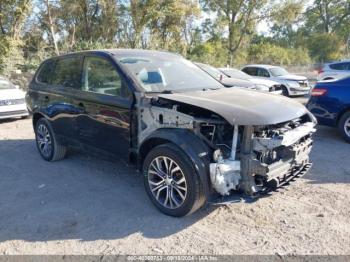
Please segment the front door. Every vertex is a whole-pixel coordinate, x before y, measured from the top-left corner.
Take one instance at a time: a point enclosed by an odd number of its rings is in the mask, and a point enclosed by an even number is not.
[[[127,159],[130,145],[130,111],[132,103],[132,94],[123,78],[118,74],[117,65],[108,57],[96,55],[89,55],[84,58],[81,96],[75,98],[75,104],[82,109],[84,113],[79,115],[76,120],[79,138],[81,142],[90,146],[110,152],[123,158]]]

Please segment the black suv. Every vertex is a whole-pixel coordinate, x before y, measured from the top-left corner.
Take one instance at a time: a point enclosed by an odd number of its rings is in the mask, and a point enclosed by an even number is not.
[[[42,157],[48,161],[55,161],[64,158],[68,145],[86,149],[96,149],[111,153],[115,157],[134,160],[142,171],[146,190],[154,205],[166,214],[174,216],[183,216],[198,209],[214,196],[228,196],[233,191],[240,190],[249,195],[255,195],[277,186],[298,175],[304,174],[310,166],[308,157],[312,143],[311,135],[314,131],[315,122],[313,116],[299,103],[279,96],[275,96],[254,91],[224,88],[220,83],[189,61],[176,54],[162,52],[139,50],[102,50],[74,53],[52,58],[43,62],[31,82],[26,98],[27,105],[32,115],[37,147]]]

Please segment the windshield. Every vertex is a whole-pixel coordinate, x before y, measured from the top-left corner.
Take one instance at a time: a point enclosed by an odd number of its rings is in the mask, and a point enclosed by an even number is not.
[[[289,74],[284,68],[278,67],[272,67],[274,68],[270,68],[270,73],[273,74],[271,75],[275,77],[279,76],[283,76]]]
[[[214,78],[218,80],[220,80],[220,78],[222,74],[219,70],[211,66],[206,64],[196,63],[196,65],[197,65],[205,71]]]
[[[145,56],[144,57],[140,56],[136,57],[126,57],[118,59],[133,75],[143,88],[145,92],[185,91],[187,90],[213,88],[220,88],[223,86],[191,62],[179,56]]]
[[[230,68],[232,69],[222,69],[223,72],[230,77],[235,78],[247,80],[251,79],[253,78],[249,75],[237,69]]]
[[[0,90],[3,89],[15,89],[15,87],[12,83],[5,79],[0,79]]]

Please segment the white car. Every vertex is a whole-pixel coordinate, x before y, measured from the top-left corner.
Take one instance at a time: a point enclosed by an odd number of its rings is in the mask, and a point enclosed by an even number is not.
[[[25,92],[22,91],[8,80],[4,78],[0,77],[0,119],[20,117],[24,118],[29,115],[26,105],[25,100]]]
[[[318,80],[328,80],[339,79],[350,76],[350,60],[343,60],[345,61],[341,61],[329,63],[324,64],[318,71]]]
[[[298,75],[294,75],[287,72],[284,68],[278,66],[266,65],[262,65],[259,64],[255,65],[248,65],[242,68],[242,71],[252,76],[262,78],[267,78],[271,80],[275,81],[281,84],[282,90],[283,95],[288,96],[292,96],[305,95],[310,92],[310,86],[308,81],[306,77]]]
[[[231,78],[233,78],[245,80],[249,81],[256,85],[256,88],[261,91],[268,92],[276,94],[282,94],[282,90],[281,86],[278,82],[251,76],[237,69],[233,68],[218,68],[222,73]]]

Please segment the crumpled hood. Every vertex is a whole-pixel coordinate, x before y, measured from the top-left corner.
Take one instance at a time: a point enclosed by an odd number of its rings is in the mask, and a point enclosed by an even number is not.
[[[200,107],[211,111],[221,116],[233,125],[268,125],[275,124],[291,120],[299,117],[309,112],[304,106],[298,102],[280,95],[276,95],[243,89],[227,88],[222,88],[217,90],[197,91],[169,94],[160,94],[159,97],[166,99]]]
[[[296,75],[290,74],[286,74],[288,75],[278,76],[275,78],[280,79],[287,80],[298,81],[303,81],[307,80],[307,78],[303,76]]]
[[[23,99],[25,97],[25,93],[22,91],[18,89],[0,89],[0,100],[20,99]]]

